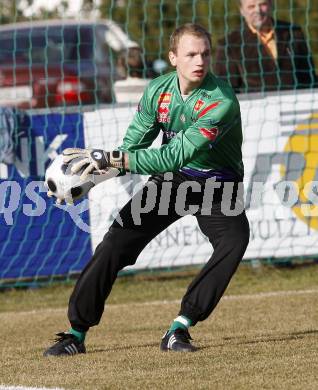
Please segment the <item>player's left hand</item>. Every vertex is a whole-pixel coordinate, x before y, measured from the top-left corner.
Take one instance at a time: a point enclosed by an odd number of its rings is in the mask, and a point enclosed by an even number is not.
[[[84,169],[81,175],[81,179],[85,180],[89,174],[91,174],[94,172],[105,173],[111,168],[115,168],[119,169],[124,168],[124,153],[120,151],[115,151],[107,152],[103,150],[99,149],[88,149],[72,148],[68,148],[63,151],[63,159],[64,163],[68,164],[74,160],[78,160],[72,165],[71,170],[72,173],[76,173]]]

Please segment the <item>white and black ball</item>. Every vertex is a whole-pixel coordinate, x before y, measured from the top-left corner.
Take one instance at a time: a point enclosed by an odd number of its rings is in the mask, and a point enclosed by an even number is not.
[[[52,196],[53,196],[60,200],[64,200],[69,203],[81,198],[85,196],[95,184],[93,175],[88,175],[87,179],[83,182],[80,178],[81,172],[74,174],[71,173],[71,169],[72,163],[66,164],[63,161],[63,155],[58,155],[52,162],[47,169],[45,175],[45,185],[50,192]]]

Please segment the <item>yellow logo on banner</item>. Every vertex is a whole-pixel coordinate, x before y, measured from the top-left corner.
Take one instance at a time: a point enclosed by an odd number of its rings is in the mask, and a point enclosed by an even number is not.
[[[308,196],[308,185],[306,189],[307,183],[317,180],[316,173],[318,166],[318,112],[309,117],[307,123],[299,124],[295,129],[296,133],[290,136],[286,145],[284,151],[288,153],[292,152],[302,154],[305,160],[305,165],[299,178],[294,182],[298,185],[299,191],[299,202],[292,207],[292,210],[298,218],[314,229],[318,230],[318,206],[309,203]],[[280,172],[282,177],[285,177],[286,173],[286,167],[281,166]],[[307,211],[307,215],[304,214],[305,207]],[[296,134],[298,130],[300,134]]]

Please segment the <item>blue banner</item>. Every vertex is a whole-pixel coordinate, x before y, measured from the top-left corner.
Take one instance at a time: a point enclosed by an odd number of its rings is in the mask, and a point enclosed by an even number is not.
[[[65,276],[73,272],[79,272],[84,266],[92,254],[90,234],[79,227],[65,207],[61,208],[55,206],[53,199],[47,197],[43,182],[46,168],[54,157],[67,147],[84,147],[83,116],[77,113],[64,115],[60,114],[30,115],[20,114],[15,137],[15,145],[16,159],[14,165],[1,165],[0,176],[0,279],[22,279],[29,278],[33,279],[57,276]],[[80,216],[83,223],[89,225],[89,214],[87,209]]]

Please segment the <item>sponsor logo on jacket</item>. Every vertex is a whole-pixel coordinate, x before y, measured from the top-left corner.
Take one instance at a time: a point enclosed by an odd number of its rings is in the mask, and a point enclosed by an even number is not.
[[[177,132],[173,131],[165,131],[164,133],[167,139],[170,140],[173,138],[177,135]]]
[[[201,94],[202,98],[211,99],[212,97],[212,96],[203,91]]]
[[[172,138],[173,139],[177,134],[178,133],[172,130],[170,131],[164,131],[163,134],[162,140],[162,144],[168,144]]]
[[[170,121],[170,117],[169,115],[170,111],[169,106],[171,102],[172,94],[170,93],[162,93],[159,95],[158,104],[157,115],[157,119],[159,123],[169,123]]]
[[[195,111],[199,111],[204,104],[204,101],[199,99],[199,100],[196,101],[194,108]]]
[[[159,105],[162,104],[170,104],[172,95],[173,94],[164,92],[159,95],[159,97],[158,101]]]

